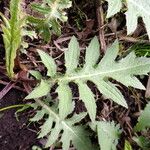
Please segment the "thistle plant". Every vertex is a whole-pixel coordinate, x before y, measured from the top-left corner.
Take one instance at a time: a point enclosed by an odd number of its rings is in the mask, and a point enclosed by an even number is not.
[[[49,115],[42,127],[41,134],[43,135],[39,137],[49,135],[47,142],[46,147],[50,146],[56,142],[59,138],[59,135],[61,135],[60,141],[62,142],[62,146],[64,150],[68,150],[71,140],[73,144],[77,149],[82,150],[90,148],[91,150],[91,143],[86,144],[88,147],[83,146],[88,140],[80,142],[74,141],[75,138],[70,131],[74,132],[77,135],[79,135],[79,140],[83,129],[76,129],[79,131],[74,131],[74,129],[70,129],[71,125],[72,127],[79,128],[73,125],[82,119],[83,119],[85,114],[73,115],[73,118],[67,118],[68,115],[71,114],[74,109],[74,104],[72,100],[73,98],[71,89],[69,85],[70,82],[74,82],[78,86],[79,98],[83,101],[86,108],[89,116],[91,120],[91,124],[94,124],[97,128],[96,132],[98,132],[99,138],[99,142],[103,150],[103,142],[106,143],[105,139],[102,143],[101,136],[102,133],[101,128],[107,127],[107,129],[112,129],[112,133],[107,137],[111,137],[109,143],[108,150],[114,149],[120,134],[119,127],[112,123],[100,123],[95,121],[96,115],[96,111],[97,107],[95,101],[94,95],[90,88],[87,84],[87,80],[93,82],[102,94],[107,98],[112,100],[116,103],[128,109],[127,103],[122,94],[116,86],[116,85],[109,80],[110,78],[115,80],[123,84],[128,87],[129,86],[144,90],[145,88],[135,75],[146,75],[150,70],[150,59],[145,57],[137,57],[133,51],[125,57],[120,60],[116,61],[116,58],[119,51],[119,44],[117,40],[107,49],[106,53],[99,63],[99,49],[100,45],[96,37],[94,38],[86,49],[85,62],[82,68],[78,68],[80,52],[79,44],[76,38],[72,36],[68,49],[64,53],[65,57],[65,61],[66,71],[64,75],[57,74],[57,67],[53,58],[46,53],[41,50],[37,50],[40,56],[43,63],[47,69],[47,75],[49,78],[48,80],[42,79],[40,83],[25,99],[35,99],[36,103],[43,109],[38,109],[37,115],[32,120],[37,121],[43,118],[47,114]],[[54,108],[49,105],[49,103],[41,101],[39,98],[48,95],[54,84],[58,84],[56,91],[58,93],[58,97],[59,101],[58,106]],[[56,123],[54,128],[51,127],[45,131],[45,127],[49,124],[53,124],[55,118]],[[68,141],[64,140],[66,137],[70,137]],[[60,133],[64,130],[63,134]],[[52,123],[46,123],[47,121]],[[73,123],[69,120],[71,119]],[[68,131],[64,131],[67,129]],[[104,132],[106,131],[104,128]],[[86,134],[85,137],[86,140]]]

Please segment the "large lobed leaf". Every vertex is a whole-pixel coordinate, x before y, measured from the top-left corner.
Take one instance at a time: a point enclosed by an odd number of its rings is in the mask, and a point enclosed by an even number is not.
[[[71,143],[73,144],[76,149],[81,150],[90,150],[92,149],[92,145],[88,136],[88,134],[84,128],[83,126],[77,126],[73,125],[81,121],[86,115],[86,113],[82,113],[78,115],[76,113],[72,118],[68,119],[63,119],[53,110],[55,109],[47,106],[42,102],[43,107],[41,110],[37,111],[36,115],[30,120],[33,121],[37,121],[41,120],[44,116],[44,115],[48,116],[48,117],[44,123],[40,128],[41,128],[38,138],[48,137],[47,138],[46,147],[50,147],[51,145],[55,144],[58,139],[62,144],[62,149],[65,150],[69,150]]]
[[[143,21],[144,21],[149,38],[150,38],[150,27],[149,29],[150,23],[150,11],[149,13],[150,7],[150,1],[148,0],[128,0],[126,1],[127,7],[126,17],[127,23],[127,33],[130,34],[135,30],[137,26],[139,16],[140,17],[142,17]],[[105,0],[108,1],[108,5],[109,3],[107,18],[108,18],[114,15],[120,11],[122,7],[122,0]]]
[[[80,98],[84,103],[86,107],[90,117],[93,122],[96,116],[96,106],[95,102],[94,95],[91,90],[87,85],[87,81],[92,81],[97,87],[102,94],[107,98],[111,99],[118,104],[127,108],[127,104],[122,94],[118,89],[113,83],[109,81],[110,78],[114,79],[128,87],[129,86],[134,87],[140,89],[145,89],[141,82],[134,76],[139,75],[146,75],[150,70],[150,58],[141,57],[139,58],[135,56],[134,52],[132,52],[124,58],[118,61],[115,61],[119,50],[119,46],[118,41],[115,41],[112,46],[108,48],[105,55],[99,63],[97,64],[99,49],[99,43],[96,37],[93,39],[90,44],[86,51],[85,63],[83,68],[77,69],[80,50],[75,37],[73,37],[69,45],[68,51],[65,51],[66,73],[64,76],[55,75],[55,77],[51,76],[50,81],[53,83],[57,83],[61,86],[57,90],[59,98],[59,110],[62,115],[62,119],[66,117],[72,109],[72,102],[71,104],[72,95],[68,85],[71,82],[75,82],[78,86]],[[55,72],[57,68],[53,68],[54,64],[54,61],[51,57],[49,63],[51,63],[51,67],[49,67],[44,63],[46,62],[43,56],[45,56],[44,52],[40,52],[40,50],[38,50],[39,53],[43,62],[47,68],[48,72]],[[29,94],[28,98],[37,98],[37,95]],[[39,96],[43,96],[47,93],[43,93]]]

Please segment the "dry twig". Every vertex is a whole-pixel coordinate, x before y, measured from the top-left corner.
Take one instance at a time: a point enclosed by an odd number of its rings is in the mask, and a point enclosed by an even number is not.
[[[102,4],[101,0],[96,0],[96,4],[97,8],[96,11],[98,23],[99,31],[99,38],[101,46],[101,50],[104,54],[106,51],[106,47],[107,49],[105,40],[104,27],[104,20],[103,11]]]

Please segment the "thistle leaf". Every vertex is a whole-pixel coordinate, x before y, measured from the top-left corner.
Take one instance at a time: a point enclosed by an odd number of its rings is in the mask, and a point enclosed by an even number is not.
[[[84,102],[85,106],[86,107],[90,117],[93,122],[95,121],[96,113],[96,105],[94,96],[92,92],[89,88],[86,83],[82,83],[81,81],[78,81],[76,82],[79,88],[79,94],[82,101]]]
[[[42,52],[44,51],[38,50],[37,50],[39,54],[44,65],[46,66],[47,70],[47,76],[54,77],[56,73],[57,67],[55,63],[53,58],[48,55],[49,54]]]
[[[35,27],[39,32],[42,37],[43,39],[44,37],[45,42],[49,42],[51,38],[51,34],[53,33],[59,36],[61,32],[61,27],[60,22],[64,22],[68,20],[67,19],[66,12],[65,12],[67,8],[71,7],[71,0],[43,0],[42,3],[35,3],[35,2],[31,4],[32,9],[40,14],[40,17],[34,16],[29,16],[28,19]]]
[[[119,12],[122,7],[122,0],[106,0],[108,1],[108,5],[107,18],[109,18]]]
[[[65,53],[65,61],[66,71],[67,69],[66,74],[69,74],[73,72],[77,67],[80,53],[79,45],[76,38],[73,36],[69,44],[69,48],[68,49]]]
[[[49,116],[45,122],[40,128],[41,128],[40,134],[39,134],[38,138],[42,138],[47,135],[49,134],[47,133],[50,133],[53,123],[53,118]]]
[[[25,99],[33,99],[41,97],[47,95],[50,90],[51,86],[51,84],[44,80],[41,80],[40,84],[38,84],[40,85],[36,87]]]
[[[85,63],[84,68],[88,70],[89,70],[89,67],[93,67],[97,62],[100,55],[100,46],[97,38],[95,38],[97,37],[93,38],[90,44],[87,48],[86,50]]]
[[[150,11],[149,13],[150,5],[150,1],[144,0],[128,0],[126,1],[127,7],[126,16],[127,24],[126,22],[127,26],[127,34],[130,34],[134,32],[137,26],[139,16],[140,17],[142,17],[143,21],[144,21],[149,38],[150,38],[150,27],[149,29],[150,23]],[[107,0],[109,5],[108,4],[109,8],[108,6],[108,12],[107,16],[108,18],[112,16],[121,10],[122,4],[122,0]]]
[[[67,115],[71,113],[73,109],[71,108],[73,107],[72,100],[72,92],[68,85],[65,83],[59,83],[59,85],[57,89],[59,101],[59,107],[58,105],[60,117],[61,118],[63,119],[67,117]]]
[[[49,147],[53,144],[55,143],[59,136],[59,132],[60,133],[62,129],[59,123],[56,122],[55,126],[51,132],[51,134],[49,136],[45,147]]]
[[[116,145],[118,144],[118,140],[120,136],[121,131],[120,130],[118,125],[114,125],[116,124],[113,122],[109,123],[111,122],[107,122],[101,121],[97,123],[97,127],[98,137],[99,143],[101,150],[116,150]]]
[[[150,122],[148,121],[150,118],[150,103],[148,103],[143,111],[138,119],[138,122],[134,128],[135,131],[141,131],[145,130],[145,129],[150,127]]]
[[[95,38],[93,39],[90,44],[87,48],[86,56],[85,60],[90,62],[85,62],[83,68],[78,69],[79,55],[79,45],[74,36],[70,42],[68,51],[65,51],[66,72],[64,76],[56,75],[49,80],[54,84],[56,83],[58,84],[58,89],[59,99],[59,105],[60,115],[63,119],[69,114],[72,109],[71,100],[72,99],[71,92],[68,87],[64,87],[70,83],[70,82],[74,82],[78,86],[79,94],[80,99],[84,102],[86,108],[92,122],[95,120],[96,112],[96,105],[93,93],[87,85],[87,81],[90,81],[94,83],[102,94],[107,98],[112,100],[118,104],[124,107],[128,107],[126,102],[122,94],[117,87],[113,83],[109,81],[110,78],[115,80],[125,85],[125,86],[129,86],[141,89],[145,89],[141,82],[134,76],[139,75],[146,75],[150,70],[150,58],[140,57],[141,58],[136,57],[135,53],[132,52],[125,57],[118,61],[116,61],[117,55],[119,51],[119,46],[118,41],[115,41],[112,46],[110,46],[106,52],[105,56],[104,56],[99,63],[95,60],[93,64],[90,58],[93,52],[96,45],[96,53],[98,54],[99,47],[97,42],[99,41]],[[99,57],[94,54],[95,59]],[[50,62],[49,66],[54,66]],[[59,87],[60,83],[61,87]],[[69,106],[71,107],[69,110]],[[69,99],[70,96],[70,101]]]
[[[85,117],[86,113],[82,113],[78,115],[74,115],[73,117],[68,119],[64,119],[60,118],[58,114],[53,110],[55,109],[48,106],[42,101],[36,100],[43,108],[39,111],[41,111],[45,112],[46,117],[48,114],[48,117],[45,123],[40,127],[41,129],[40,133],[39,138],[41,137],[48,136],[47,140],[46,147],[50,147],[53,144],[60,139],[57,137],[61,137],[60,140],[62,143],[63,150],[69,150],[71,143],[75,146],[76,149],[81,150],[91,150],[92,148],[92,147],[88,134],[84,128],[85,127],[79,126],[78,126],[73,125],[77,123],[80,121]],[[33,118],[37,118],[38,121],[40,119],[36,117],[35,117]],[[32,119],[35,121],[36,121],[36,119]],[[42,115],[44,116],[43,113]],[[54,126],[52,125],[55,124]]]
[[[29,70],[29,73],[33,76],[38,80],[41,80],[42,78],[42,76],[40,72],[38,71],[33,70]]]

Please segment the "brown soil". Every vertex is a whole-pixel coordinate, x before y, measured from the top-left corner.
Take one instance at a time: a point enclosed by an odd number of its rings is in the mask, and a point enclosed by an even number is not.
[[[32,127],[28,126],[28,122],[29,124],[28,118],[29,116],[27,112],[22,114],[22,112],[20,117],[19,115],[19,121],[16,120],[15,113],[16,109],[10,109],[12,110],[5,111],[5,112],[0,119],[0,150],[31,150],[31,147],[34,145],[39,145],[38,140],[37,142],[36,136],[37,136],[33,129],[29,129]],[[17,104],[20,104],[22,100],[23,99],[21,98],[25,96],[20,92],[16,90],[11,90],[4,98],[0,100],[0,108]]]

